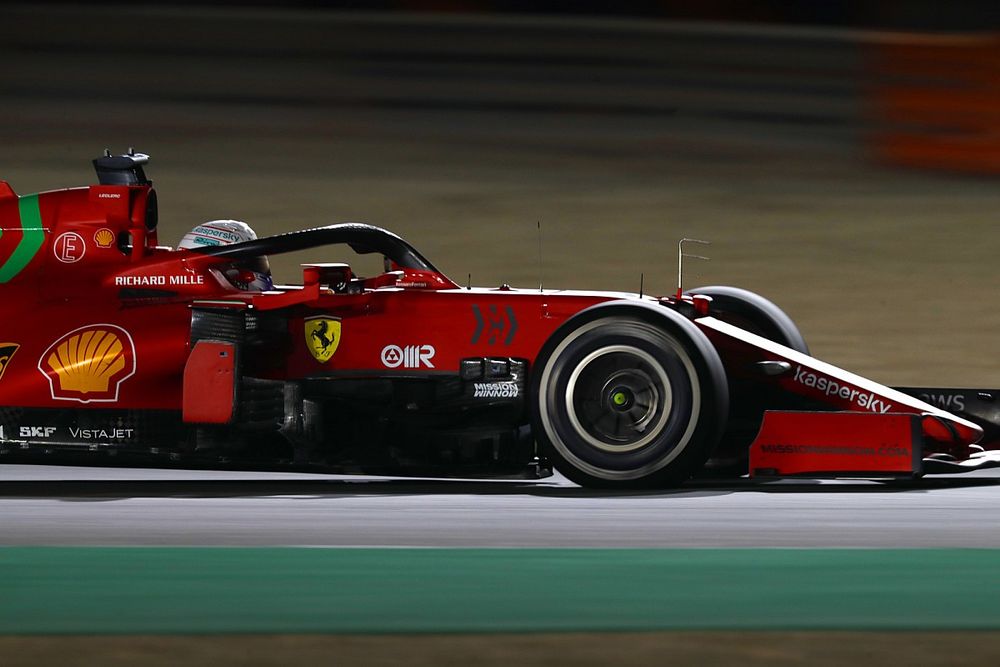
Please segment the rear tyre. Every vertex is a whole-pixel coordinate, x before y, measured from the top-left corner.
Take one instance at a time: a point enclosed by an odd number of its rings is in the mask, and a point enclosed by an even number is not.
[[[674,486],[689,478],[704,463],[724,428],[728,405],[728,391],[721,360],[705,336],[691,322],[668,311],[645,319],[644,314],[626,316],[605,314],[599,310],[582,320],[574,319],[562,327],[542,349],[533,379],[533,427],[543,451],[563,475],[583,486],[607,488],[642,488]]]

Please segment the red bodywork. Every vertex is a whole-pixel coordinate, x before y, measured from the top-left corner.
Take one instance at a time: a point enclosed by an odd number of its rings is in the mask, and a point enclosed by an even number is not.
[[[285,342],[252,364],[255,376],[275,380],[333,377],[397,377],[459,374],[463,358],[524,358],[530,367],[555,329],[591,305],[614,301],[657,303],[686,312],[715,346],[731,379],[770,385],[827,410],[864,414],[860,421],[812,412],[770,415],[752,451],[751,469],[767,469],[770,474],[831,473],[920,473],[920,456],[897,457],[891,470],[861,458],[845,458],[818,453],[782,456],[761,453],[761,444],[784,444],[805,432],[810,443],[846,439],[853,447],[893,439],[925,455],[940,452],[964,458],[983,432],[975,424],[883,386],[834,367],[706,315],[708,299],[659,299],[619,293],[462,288],[436,271],[395,266],[366,280],[345,276],[352,289],[336,291],[326,279],[334,272],[344,279],[344,266],[306,265],[302,285],[282,287],[267,293],[240,292],[221,276],[227,257],[159,247],[155,227],[147,224],[149,185],[102,185],[17,197],[7,184],[0,181],[0,290],[3,294],[0,363],[0,406],[177,411],[188,424],[223,423],[233,415],[234,351],[224,345],[191,347],[192,305],[214,304],[217,308],[283,314]],[[314,352],[307,324],[318,317],[338,329],[333,353],[324,361]],[[900,414],[915,415],[921,426],[914,433]],[[318,340],[328,334],[314,329]]]
[[[373,374],[457,372],[460,358],[479,355],[534,358],[549,335],[568,318],[594,304],[629,296],[619,293],[528,291],[509,289],[462,289],[441,274],[402,269],[363,280],[360,293],[340,294],[319,283],[319,273],[307,265],[303,285],[266,293],[241,292],[224,280],[216,269],[227,262],[190,251],[177,251],[158,246],[155,232],[146,233],[143,215],[147,186],[94,186],[39,194],[41,242],[24,269],[3,283],[5,321],[1,338],[20,347],[0,383],[0,404],[30,407],[63,407],[64,392],[53,390],[38,367],[47,348],[73,330],[86,326],[112,325],[128,332],[134,342],[135,374],[122,381],[115,407],[178,410],[182,407],[184,368],[189,356],[190,306],[197,302],[225,301],[229,307],[269,311],[281,309],[288,313],[288,347],[281,359],[271,359],[270,376],[279,379],[348,372]],[[342,343],[331,358],[322,364],[310,353],[303,333],[305,320],[321,314],[342,321]],[[0,265],[9,260],[23,236],[16,195],[0,200]],[[382,351],[388,346],[434,348],[433,356],[413,367],[408,363],[391,368],[383,362]],[[105,228],[115,235],[132,234],[132,249],[125,253],[114,245],[101,249],[93,238]],[[54,242],[68,234],[79,244],[79,258],[67,263]],[[482,331],[476,336],[478,323],[475,309],[479,309]]]
[[[938,453],[963,461],[982,448],[983,431],[980,426],[908,395],[793,350],[711,317],[696,320],[726,361],[727,373],[731,380],[749,381],[761,386],[774,385],[782,391],[844,412],[840,413],[767,411],[762,428],[750,448],[750,471],[766,470],[775,475],[790,475],[811,473],[846,474],[853,470],[874,474],[921,474],[923,456]],[[849,449],[855,447],[884,452],[891,447],[907,450],[907,455],[890,460],[877,456],[845,456],[827,446],[837,441]],[[900,415],[917,417],[918,429],[898,428]],[[782,364],[784,369],[771,375],[761,371],[761,364]],[[786,446],[794,444],[820,446],[796,448]],[[887,433],[894,433],[895,440],[887,440]],[[852,414],[864,415],[865,419],[857,420]]]
[[[849,474],[859,470],[891,476],[909,475],[922,469],[922,442],[921,417],[910,414],[881,414],[853,412],[812,413],[768,411],[751,451],[751,474],[758,476],[815,474],[819,465],[824,472]]]

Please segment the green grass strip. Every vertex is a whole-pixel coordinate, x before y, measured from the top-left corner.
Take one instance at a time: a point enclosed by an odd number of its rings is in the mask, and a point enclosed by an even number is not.
[[[38,195],[29,195],[18,198],[19,210],[22,231],[22,238],[6,262],[0,265],[0,283],[6,283],[15,277],[29,264],[43,244],[45,236],[43,230]]]
[[[909,630],[1000,629],[1000,550],[922,549],[905,550],[769,549],[450,549],[178,548],[14,548],[0,549],[0,633],[98,633],[102,634],[458,632],[593,631],[686,629],[854,629]]]

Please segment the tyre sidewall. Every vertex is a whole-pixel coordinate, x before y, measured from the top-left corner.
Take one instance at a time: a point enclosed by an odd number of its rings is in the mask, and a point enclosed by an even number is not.
[[[710,296],[713,300],[709,310],[714,316],[804,354],[810,354],[804,338],[792,319],[777,305],[760,295],[751,291],[731,286],[705,286],[686,291],[690,295],[694,294]]]
[[[722,432],[728,407],[728,395],[724,371],[717,354],[702,332],[689,321],[674,313],[616,312],[598,310],[574,318],[556,332],[539,356],[533,376],[533,418],[538,440],[561,472],[574,481],[587,486],[662,486],[680,483],[705,461]],[[608,452],[588,443],[572,420],[568,403],[568,387],[573,370],[590,355],[602,348],[628,347],[655,361],[669,382],[672,403],[664,422],[656,421],[658,428],[654,437],[640,449],[627,452]]]

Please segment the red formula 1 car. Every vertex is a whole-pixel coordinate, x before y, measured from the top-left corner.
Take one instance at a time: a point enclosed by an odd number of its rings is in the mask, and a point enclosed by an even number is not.
[[[94,160],[100,184],[18,197],[5,182],[0,187],[0,461],[79,461],[213,467],[259,467],[402,475],[543,477],[551,465],[579,484],[608,487],[677,485],[708,465],[757,476],[831,476],[906,477],[1000,464],[1000,419],[992,391],[889,388],[812,358],[794,324],[771,302],[744,290],[717,286],[662,298],[620,293],[461,287],[447,278],[408,243],[386,230],[363,224],[341,224],[229,244],[218,238],[186,250],[158,246],[156,194],[144,173],[145,155],[131,154]],[[347,263],[304,264],[302,284],[249,288],[265,257],[320,246],[384,256],[384,272],[358,277]]]

